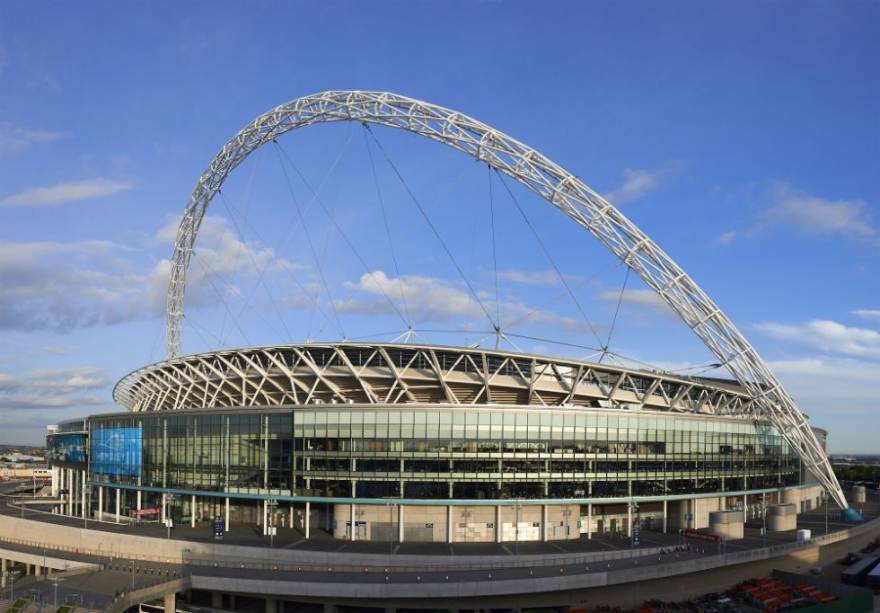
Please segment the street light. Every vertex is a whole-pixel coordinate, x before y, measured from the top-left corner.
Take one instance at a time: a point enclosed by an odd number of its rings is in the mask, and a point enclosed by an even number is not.
[[[50,580],[53,584],[54,591],[54,595],[53,606],[57,611],[58,605],[58,584],[65,580],[57,575],[51,575]]]
[[[630,500],[629,505],[630,512],[632,516],[632,523],[630,527],[631,533],[631,549],[635,547],[640,541],[640,522],[638,516],[639,506],[637,502]]]
[[[828,534],[828,511],[827,496],[827,492],[825,489],[821,489],[820,494],[824,509],[825,519],[825,534]]]
[[[762,527],[761,531],[762,537],[762,546],[766,548],[766,514],[767,510],[766,499],[766,495],[762,492],[762,499],[759,505],[759,512],[761,513],[762,521]]]
[[[395,532],[394,527],[394,512],[398,505],[390,500],[385,504],[387,504],[389,513],[389,555],[393,555],[393,548],[395,540],[394,535]],[[354,531],[354,525],[351,530]],[[398,529],[399,532],[399,526]]]
[[[16,576],[14,572],[10,570],[11,571],[4,571],[3,576],[10,581],[10,601],[13,602],[15,601],[14,594],[14,581]]]
[[[165,501],[166,511],[165,524],[167,531],[167,538],[170,539],[171,531],[172,526],[173,528],[173,520],[170,512],[173,501],[176,499],[177,495],[175,494],[166,494]]]
[[[266,506],[269,511],[269,516],[267,520],[272,519],[267,526],[267,531],[270,537],[270,547],[274,547],[274,539],[277,529],[274,524],[275,514],[274,510],[278,505],[278,501],[274,499],[270,499],[266,501]]]
[[[515,554],[518,554],[519,530],[520,508],[520,500],[516,498],[515,503]]]

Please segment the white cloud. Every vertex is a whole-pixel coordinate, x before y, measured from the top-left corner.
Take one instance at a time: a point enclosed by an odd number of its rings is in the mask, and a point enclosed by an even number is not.
[[[662,167],[650,169],[637,169],[627,168],[623,170],[624,181],[621,185],[605,194],[605,198],[614,204],[624,204],[639,199],[657,187],[662,179],[672,172],[673,166],[669,164]]]
[[[870,319],[880,319],[880,309],[858,309],[851,312],[854,313],[853,314],[863,318]]]
[[[0,200],[0,206],[9,207],[28,207],[55,206],[80,200],[106,197],[134,188],[134,183],[127,180],[112,180],[101,178],[97,178],[75,182],[63,183],[45,187],[31,187],[6,197]]]
[[[832,420],[840,420],[840,413],[875,413],[877,408],[876,384],[880,379],[880,363],[851,358],[808,357],[795,359],[768,361],[768,366],[780,379],[801,408],[810,414],[812,422],[818,425],[831,425]],[[840,426],[832,430],[832,441],[835,431],[844,429]]]
[[[763,215],[756,227],[758,230],[777,225],[789,226],[809,234],[839,234],[864,238],[876,236],[876,231],[870,219],[870,210],[866,202],[860,199],[850,200],[830,200],[815,196],[796,190],[784,184],[774,186],[773,203]]]
[[[723,233],[716,237],[715,241],[717,245],[724,246],[728,246],[733,243],[737,235],[737,231],[728,231]]]
[[[599,298],[606,302],[615,304],[620,300],[624,304],[647,309],[663,315],[674,315],[673,311],[665,301],[655,292],[649,289],[628,289],[623,291],[622,298],[620,290],[606,290],[600,293]]]
[[[36,144],[55,141],[63,137],[64,133],[60,132],[43,130],[35,130],[13,125],[8,123],[0,123],[0,154],[18,152],[26,149]]]
[[[105,404],[104,400],[94,394],[95,391],[104,389],[110,384],[102,370],[92,367],[81,367],[51,370],[32,371],[18,376],[0,373],[0,409],[10,410],[25,409],[46,409],[77,408]]]
[[[559,283],[559,276],[554,270],[534,271],[530,271],[508,270],[509,271],[498,271],[497,275],[499,280],[528,285],[555,285]]]
[[[384,271],[378,270],[361,276],[358,282],[345,284],[345,288],[383,298],[366,300],[359,298],[339,299],[333,302],[338,312],[369,315],[391,314],[395,312],[389,300],[403,313],[405,302],[406,311],[416,323],[453,321],[460,326],[476,321],[489,327],[483,308],[466,290],[445,280],[427,276],[414,276],[388,277]],[[502,324],[517,330],[528,324],[544,324],[579,333],[590,331],[590,325],[581,318],[566,316],[547,310],[532,307],[517,300],[509,299],[501,302]],[[497,313],[496,302],[485,295],[480,295],[483,305],[494,319]],[[593,324],[593,329],[602,330],[604,326]]]
[[[78,328],[108,325],[139,319],[162,316],[165,312],[165,298],[171,266],[167,258],[145,266],[143,256],[129,247],[106,241],[81,241],[65,243],[45,241],[41,242],[0,243],[0,330],[45,330],[65,332]],[[216,305],[218,299],[213,289],[229,294],[239,291],[235,282],[255,278],[261,269],[268,274],[281,274],[298,268],[296,264],[278,256],[271,248],[239,240],[222,218],[206,217],[188,277],[186,303],[188,307]],[[158,235],[164,237],[164,228]]]
[[[880,332],[872,329],[852,327],[831,320],[813,320],[803,324],[760,323],[754,327],[771,337],[817,348],[826,351],[840,354],[863,357],[880,357]]]
[[[373,272],[363,274],[357,283],[345,283],[347,288],[378,296],[388,296],[400,309],[406,302],[406,308],[410,315],[417,320],[440,321],[448,321],[457,317],[474,318],[483,316],[483,311],[479,305],[467,292],[444,281],[426,276],[403,276],[396,278],[389,278],[381,269]],[[389,313],[394,311],[387,301],[365,301],[358,299],[336,300],[336,309],[341,312],[353,312],[367,314]]]

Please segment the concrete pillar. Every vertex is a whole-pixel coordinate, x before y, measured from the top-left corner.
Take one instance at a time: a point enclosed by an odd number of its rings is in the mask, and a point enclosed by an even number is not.
[[[501,511],[501,505],[496,506],[496,510],[495,531],[496,542],[499,543],[502,541]]]
[[[211,592],[211,607],[214,609],[222,609],[222,593],[214,591],[215,592]]]
[[[172,593],[164,595],[164,611],[167,613],[174,613],[176,610],[176,593]]]
[[[306,539],[310,539],[310,502],[306,502],[305,505],[304,528],[304,534]]]
[[[289,527],[292,528],[294,527],[295,512],[293,503],[291,503],[289,507]]]
[[[743,494],[743,517],[744,521],[748,521],[748,512],[747,499],[747,495]]]
[[[262,533],[264,536],[268,535],[268,524],[267,520],[268,510],[268,501],[263,499],[262,504],[262,511],[261,515],[262,529]]]
[[[0,588],[6,588],[6,582],[7,560],[0,557]]]
[[[663,512],[662,510],[663,518],[662,522],[663,530],[664,535],[667,533],[668,515],[668,504],[667,500],[663,500]]]
[[[81,517],[86,519],[88,510],[87,507],[87,493],[88,489],[87,480],[87,475],[85,470],[81,470],[81,486],[80,490],[81,498]]]
[[[195,529],[196,521],[196,496],[192,494],[191,501],[191,506],[190,510],[191,520],[191,527]]]
[[[136,506],[137,510],[142,510],[142,493],[139,489],[136,494]]]
[[[542,506],[542,540],[545,541],[549,540],[548,512],[548,505],[544,504]]]
[[[267,597],[265,601],[265,613],[276,613],[277,609],[277,600]]]
[[[167,498],[164,492],[161,497],[161,515],[162,523],[164,524],[167,518]],[[99,487],[99,497],[101,492]]]
[[[592,529],[592,506],[593,506],[590,502],[588,505],[587,528],[587,539],[591,541]]]
[[[451,505],[447,505],[447,526],[446,543],[453,543],[453,508]]]
[[[356,538],[356,522],[355,518],[356,512],[356,505],[352,503],[350,506],[350,540],[355,542]]]
[[[121,489],[116,487],[115,496],[115,520],[118,524],[121,519],[120,513],[121,507]]]
[[[51,484],[51,494],[52,498],[57,498],[58,494],[59,486],[58,467],[52,467],[51,472],[52,479]]]
[[[229,521],[230,523],[230,500],[227,496],[225,499],[225,512],[224,531],[227,532],[230,530]]]
[[[403,543],[405,531],[404,530],[405,525],[404,520],[404,505],[400,504],[398,507],[398,542]]]
[[[104,486],[98,486],[98,520],[103,520],[104,502],[103,498],[104,490]],[[164,519],[164,494],[163,496],[163,521]]]
[[[632,514],[632,507],[631,503],[627,503],[627,536],[631,538],[632,536],[633,519]]]
[[[73,516],[73,503],[75,496],[75,481],[74,483],[75,475],[73,469],[66,469],[68,473],[68,479],[69,487],[68,485],[67,506],[67,515]]]

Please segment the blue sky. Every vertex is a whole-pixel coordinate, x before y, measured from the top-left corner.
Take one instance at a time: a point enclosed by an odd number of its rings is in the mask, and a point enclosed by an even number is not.
[[[254,117],[282,102],[326,89],[387,90],[460,110],[530,144],[610,198],[690,273],[750,338],[815,424],[830,428],[833,452],[877,452],[880,369],[880,186],[880,85],[874,75],[880,54],[877,2],[601,2],[171,3],[50,3],[21,1],[0,4],[0,443],[40,442],[47,423],[113,408],[110,392],[117,378],[163,355],[165,281],[176,222],[197,179],[222,144]],[[390,341],[411,319],[429,342],[478,342],[487,328],[479,302],[510,325],[511,339],[522,350],[589,358],[591,351],[552,343],[556,339],[593,347],[608,336],[625,274],[623,268],[585,233],[518,185],[511,189],[552,256],[549,260],[496,177],[490,206],[488,170],[454,152],[404,133],[379,128],[374,132],[431,218],[479,297],[474,299],[384,159],[359,125],[324,125],[298,131],[255,153],[229,178],[199,237],[187,298],[184,350],[374,335]],[[610,344],[619,361],[643,361],[673,370],[696,372],[714,359],[638,282],[629,278]],[[296,170],[320,193],[301,225],[295,209],[312,199]],[[400,318],[388,306],[384,292],[411,316]],[[577,300],[570,299],[553,266],[559,267]],[[492,257],[493,210],[497,269]],[[390,242],[380,213],[385,205]]]

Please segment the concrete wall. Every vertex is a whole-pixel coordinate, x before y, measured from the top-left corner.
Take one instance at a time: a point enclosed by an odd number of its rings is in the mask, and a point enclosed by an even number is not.
[[[404,506],[403,511],[403,542],[495,542],[498,537],[496,530],[499,506]],[[500,506],[500,537],[502,542],[578,539],[579,535],[578,525],[580,505],[546,505],[546,523],[544,505]],[[400,506],[355,505],[356,540],[400,541],[399,522]],[[334,508],[333,537],[340,539],[350,539],[351,505],[338,503]],[[621,524],[625,531],[625,507]],[[451,540],[447,531],[451,521]]]

